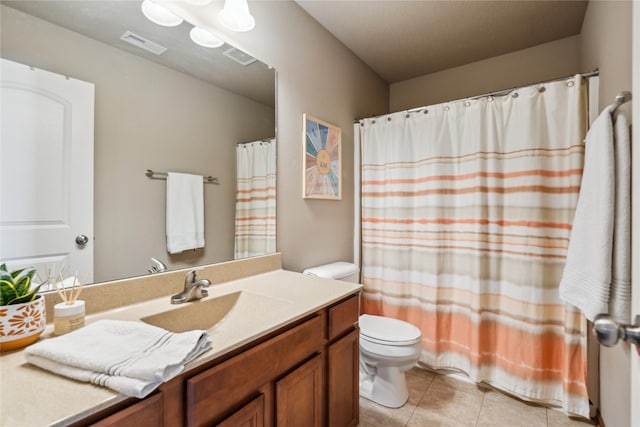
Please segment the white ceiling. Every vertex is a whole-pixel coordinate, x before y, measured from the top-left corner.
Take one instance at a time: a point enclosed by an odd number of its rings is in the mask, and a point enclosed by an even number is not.
[[[567,1],[517,1],[513,0],[493,1],[476,1],[392,0],[357,1],[325,0],[296,0],[301,7],[367,64],[386,82],[393,83],[523,49],[580,33],[587,5],[587,0]]]
[[[159,64],[163,65],[270,106],[275,106],[275,71],[258,61],[248,66],[240,65],[222,54],[233,46],[228,45],[215,49],[201,47],[192,42],[189,37],[189,32],[193,26],[186,21],[176,27],[163,27],[155,24],[144,17],[140,7],[142,0],[0,0],[1,4],[50,22]],[[168,48],[166,52],[159,56],[148,52],[120,40],[120,36],[127,30]],[[222,2],[218,1],[210,7],[219,7]]]
[[[476,0],[295,0],[301,7],[367,64],[386,82],[393,83],[541,44],[573,35],[579,34],[587,5],[587,0],[539,0],[531,1],[509,0],[496,1]],[[88,36],[195,76],[267,104],[273,104],[273,70],[265,71],[266,67],[239,67],[221,55],[222,49],[207,49],[196,46],[188,39],[189,23],[168,29],[151,23],[140,14],[140,0],[26,1],[0,0],[1,3],[52,22]],[[169,47],[167,53],[156,56],[124,43],[118,38],[126,29]],[[215,4],[222,4],[222,0],[215,0]]]

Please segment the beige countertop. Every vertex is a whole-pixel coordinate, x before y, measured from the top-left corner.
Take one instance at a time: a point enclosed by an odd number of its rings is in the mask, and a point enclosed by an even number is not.
[[[238,301],[226,317],[208,331],[214,347],[187,366],[187,371],[308,315],[360,290],[362,285],[308,276],[280,269],[208,287],[209,295],[203,301],[234,292],[241,291]],[[75,381],[47,372],[26,363],[22,350],[0,356],[0,427],[64,425],[122,401],[125,397],[109,389]],[[168,310],[181,309],[185,304],[171,305],[169,295],[86,316],[87,323],[102,319],[111,319],[139,321],[143,317]],[[53,326],[49,325],[41,339],[48,339],[52,336]]]

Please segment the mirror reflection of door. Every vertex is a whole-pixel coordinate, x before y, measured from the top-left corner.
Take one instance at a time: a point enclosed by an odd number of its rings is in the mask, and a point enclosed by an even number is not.
[[[82,282],[93,282],[93,149],[94,127],[94,84],[81,81],[0,58],[1,72],[0,207],[0,260],[12,268],[35,266],[41,279],[46,279],[46,268],[59,270],[65,265],[67,277],[78,275]]]

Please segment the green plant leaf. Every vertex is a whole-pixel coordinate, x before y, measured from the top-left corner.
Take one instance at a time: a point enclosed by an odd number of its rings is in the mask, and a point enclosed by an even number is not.
[[[13,300],[19,296],[12,281],[2,279],[0,282],[1,305],[9,305],[9,301]]]
[[[16,280],[21,274],[24,270],[27,270],[24,268],[16,270],[15,270],[11,272],[10,273],[14,280]]]
[[[0,271],[0,280],[8,280],[12,282],[13,282],[13,276],[8,272],[1,270]]]
[[[6,272],[6,263],[0,266],[0,305],[9,305],[22,303],[31,301],[37,297],[37,293],[43,283],[34,288],[31,288],[32,280],[37,271],[33,268],[21,269],[10,272]]]
[[[8,305],[21,304],[21,303],[30,302],[36,299],[38,295],[35,292],[18,298],[16,298],[10,301]]]

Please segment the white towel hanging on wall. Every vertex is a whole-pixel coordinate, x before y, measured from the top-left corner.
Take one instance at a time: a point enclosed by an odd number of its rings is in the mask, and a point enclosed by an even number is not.
[[[166,223],[167,249],[169,253],[173,254],[192,249],[205,247],[204,232],[204,186],[202,176],[188,174],[169,172],[167,178]]]
[[[609,313],[621,321],[628,321],[630,300],[630,243],[629,238],[630,216],[629,131],[626,118],[618,113],[615,125],[612,115],[615,106],[608,106],[600,115],[593,124],[587,135],[585,147],[585,161],[579,199],[576,209],[567,256],[567,261],[559,289],[562,299],[579,308],[590,321],[599,313]]]

